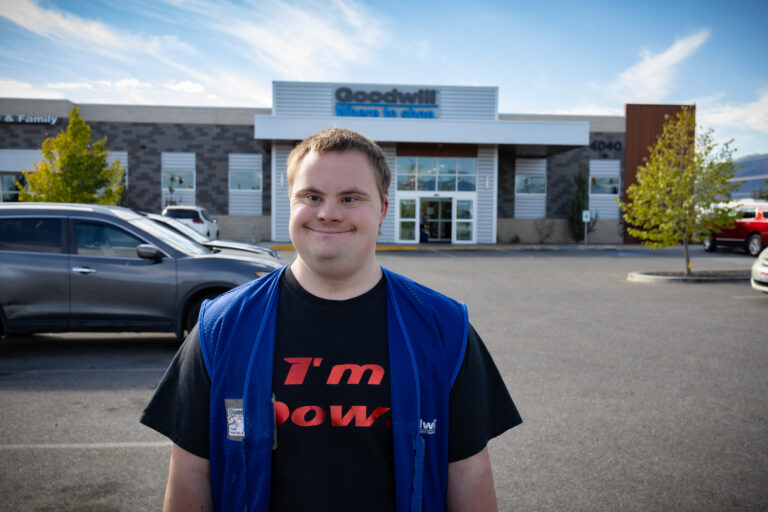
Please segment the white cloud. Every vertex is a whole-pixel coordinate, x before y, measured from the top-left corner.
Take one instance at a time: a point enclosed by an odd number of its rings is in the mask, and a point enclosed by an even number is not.
[[[209,3],[207,9],[215,11],[207,17],[212,28],[235,38],[246,45],[241,50],[242,54],[258,63],[263,63],[285,78],[304,80],[335,76],[349,64],[365,64],[372,61],[373,54],[385,40],[382,26],[374,15],[352,0],[335,0],[329,4],[314,2],[295,3],[282,0],[273,0],[258,3],[258,11],[229,4]],[[203,3],[196,3],[195,8],[200,8]]]
[[[191,52],[192,48],[181,42],[174,36],[159,36],[143,37],[116,30],[100,22],[88,20],[75,15],[44,8],[30,0],[16,0],[0,4],[0,16],[5,18],[31,32],[61,44],[78,47],[120,59],[124,59],[130,54],[145,54],[160,58],[165,54],[178,51]]]
[[[93,90],[93,85],[87,82],[58,82],[56,83],[50,83],[46,84],[46,87],[57,90],[71,90],[86,89]]]
[[[12,80],[0,80],[0,97],[11,98],[26,98],[59,99],[63,99],[64,95],[60,92],[54,91],[44,88],[39,88],[29,83]]]
[[[707,99],[697,102],[697,117],[699,122],[705,125],[718,126],[727,126],[754,130],[768,135],[768,91],[765,91],[754,101],[739,105],[727,104],[721,104],[718,99]]]
[[[179,81],[181,82],[176,82],[164,84],[164,87],[172,91],[190,95],[198,94],[202,93],[205,89],[201,84],[189,81]]]
[[[42,87],[28,83],[10,80],[0,80],[0,97],[11,98],[66,99],[77,103],[90,103],[193,106],[206,105],[211,106],[268,107],[271,89],[258,82],[236,74],[223,73],[218,75],[226,85],[227,90],[210,89],[199,83],[188,81],[174,81],[159,83],[152,83],[136,78],[127,78],[119,80],[95,80],[91,81],[50,83]]]
[[[706,128],[713,128],[717,143],[723,143],[733,138],[733,147],[738,149],[738,158],[753,154],[763,154],[768,153],[768,90],[759,91],[755,100],[740,104],[722,103],[723,94],[711,97],[701,98],[696,101],[696,107],[697,123]]]
[[[110,90],[107,101],[113,101],[120,90],[128,95],[115,98],[122,102],[139,101],[143,103],[154,97],[164,104],[193,101],[232,105],[265,106],[270,104],[271,88],[264,77],[303,80],[337,79],[350,65],[373,66],[375,53],[385,41],[383,26],[376,15],[356,0],[333,0],[327,3],[316,0],[264,0],[249,2],[202,0],[165,0],[164,4],[137,3],[137,7],[157,11],[161,19],[196,31],[194,44],[207,46],[199,52],[175,36],[142,34],[121,30],[97,20],[66,12],[67,7],[51,7],[39,0],[16,0],[12,3],[0,1],[0,15],[46,40],[81,55],[96,53],[114,61],[93,59],[101,66],[102,77],[112,79],[115,75],[111,69],[127,70],[144,83],[152,82],[154,88],[103,83],[97,86],[96,77],[83,81],[94,86],[90,95],[80,80],[50,84],[48,90],[62,91],[79,101],[105,101],[104,94]],[[214,54],[209,60],[203,56],[216,44]],[[131,72],[134,63],[140,63],[141,68]]]
[[[132,78],[115,81],[107,80],[101,80],[97,81],[98,84],[106,88],[112,88],[118,90],[139,90],[152,88],[152,84],[145,82],[141,82],[139,79]]]
[[[676,41],[666,50],[655,55],[644,49],[641,61],[622,72],[613,82],[606,86],[592,84],[592,86],[610,97],[623,103],[661,102],[667,97],[674,82],[678,65],[697,51],[710,37],[710,31],[705,29]]]
[[[603,104],[585,103],[573,108],[547,110],[546,112],[540,112],[542,113],[560,115],[571,115],[580,116],[584,115],[595,116],[625,116],[625,111],[623,105],[620,107],[613,107]]]

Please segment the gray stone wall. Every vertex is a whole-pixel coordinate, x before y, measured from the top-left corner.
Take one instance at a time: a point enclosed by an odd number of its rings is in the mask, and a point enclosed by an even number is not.
[[[574,179],[580,169],[589,170],[589,160],[596,159],[620,159],[620,175],[623,179],[625,140],[625,133],[599,132],[590,132],[590,146],[576,149],[549,157],[547,163],[548,186],[547,201],[547,218],[568,218],[571,202],[576,192],[576,187]]]
[[[588,172],[590,159],[617,159],[621,161],[620,172],[623,190],[625,151],[625,134],[621,132],[590,132],[590,146],[575,149],[551,156],[547,158],[547,218],[556,219],[566,219],[569,214],[570,204],[576,192],[574,178],[582,167]],[[519,156],[512,150],[500,149],[499,158],[498,218],[514,218],[514,199],[515,159]]]
[[[269,154],[260,141],[253,139],[253,127],[248,125],[223,125],[144,123],[89,122],[94,140],[107,136],[107,149],[114,151],[126,151],[128,155],[128,186],[123,203],[127,206],[142,210],[156,212],[161,209],[161,152],[194,152],[196,156],[196,203],[207,208],[213,215],[226,215],[228,211],[228,154],[233,153],[261,153],[263,157],[263,176],[262,180],[263,214],[269,215],[271,208],[270,191],[271,179]],[[0,124],[0,147],[8,149],[39,149],[44,139],[49,136],[54,136],[67,126],[68,119],[60,119],[55,126],[45,125]]]
[[[515,180],[515,152],[510,150],[499,148],[498,168],[498,218],[514,218]]]

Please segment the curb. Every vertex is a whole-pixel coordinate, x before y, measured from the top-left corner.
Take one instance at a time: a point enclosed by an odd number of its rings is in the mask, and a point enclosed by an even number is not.
[[[630,272],[627,277],[627,281],[645,283],[707,283],[730,282],[738,282],[749,281],[750,277],[750,270],[725,270],[721,271],[700,271],[691,276],[667,272]]]
[[[413,252],[426,251],[430,252],[443,251],[532,251],[547,252],[567,250],[586,251],[618,251],[622,247],[615,245],[542,245],[502,244],[484,245],[452,245],[450,244],[429,246],[431,245],[414,244],[416,245],[380,245],[376,247],[376,252],[387,252],[408,251]],[[271,248],[277,251],[296,251],[292,245],[278,245],[266,244]]]

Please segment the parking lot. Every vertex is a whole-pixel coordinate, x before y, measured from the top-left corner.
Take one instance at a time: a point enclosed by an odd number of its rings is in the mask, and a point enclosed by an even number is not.
[[[621,247],[604,251],[584,251],[571,248],[549,251],[513,250],[381,252],[381,264],[468,303],[470,317],[494,357],[525,422],[490,443],[500,510],[560,511],[673,510],[768,510],[768,295],[753,291],[747,282],[676,284],[631,283],[626,278],[629,271],[682,270],[684,265],[680,248],[653,252],[641,248]],[[10,338],[0,341],[0,510],[69,511],[148,511],[161,509],[170,445],[165,439],[139,424],[138,417],[177,347],[172,335],[140,334],[69,334]],[[705,253],[698,247],[693,250],[693,270],[748,269],[754,259],[737,252]]]

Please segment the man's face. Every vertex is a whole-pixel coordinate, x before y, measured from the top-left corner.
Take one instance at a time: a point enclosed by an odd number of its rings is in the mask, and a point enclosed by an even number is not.
[[[335,279],[352,276],[367,264],[375,263],[375,248],[379,227],[385,216],[388,204],[386,199],[382,202],[378,190],[373,167],[368,158],[360,151],[351,150],[343,152],[333,152],[320,155],[314,152],[307,154],[296,171],[290,193],[290,217],[289,230],[291,239],[302,261],[317,275]]]

